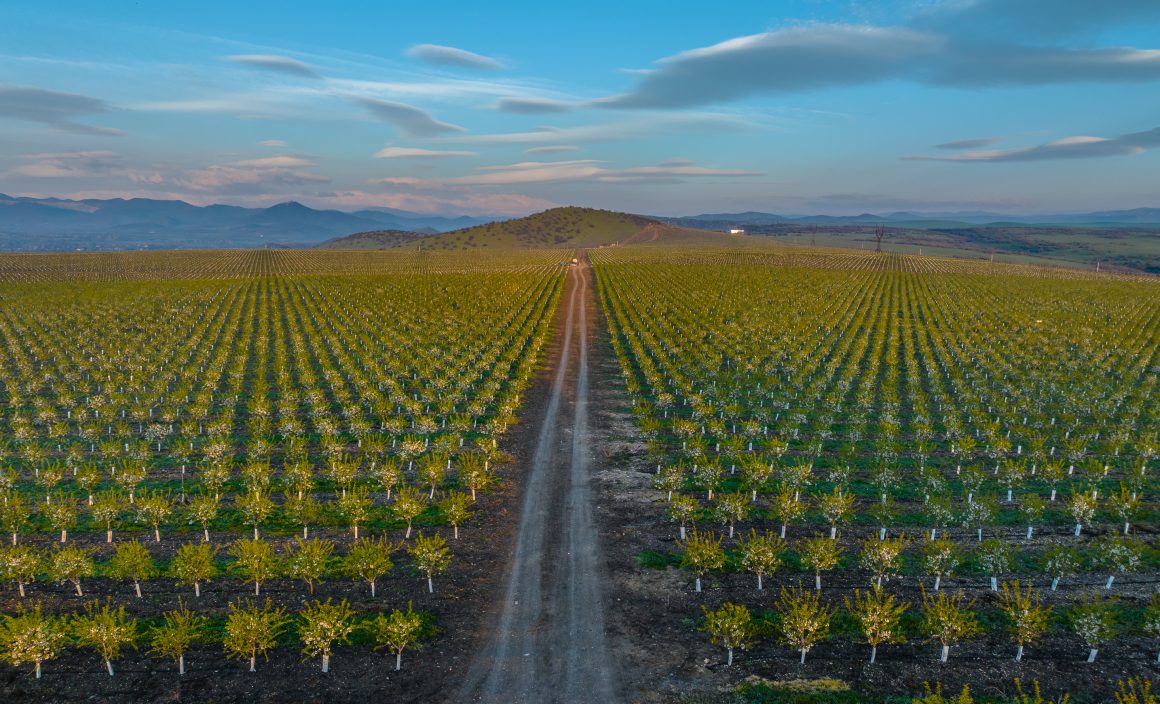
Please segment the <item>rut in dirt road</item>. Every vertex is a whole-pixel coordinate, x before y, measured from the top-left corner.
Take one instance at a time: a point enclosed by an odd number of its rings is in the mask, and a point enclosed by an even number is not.
[[[494,702],[573,702],[610,701],[616,699],[616,674],[607,652],[601,579],[604,572],[591,503],[588,413],[588,306],[594,299],[589,286],[590,272],[586,260],[569,271],[566,315],[560,354],[528,474],[517,537],[508,572],[504,605],[488,644],[476,655],[459,701]]]

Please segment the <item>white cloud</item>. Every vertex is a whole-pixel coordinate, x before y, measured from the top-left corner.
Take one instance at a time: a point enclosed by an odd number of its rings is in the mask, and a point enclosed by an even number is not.
[[[475,157],[479,154],[471,151],[439,150],[433,150],[420,148],[386,147],[375,153],[373,157],[386,159],[395,158],[431,159],[465,157]]]
[[[555,182],[591,181],[609,183],[638,182],[671,182],[694,178],[714,177],[727,178],[760,176],[759,172],[731,169],[716,169],[698,166],[688,162],[674,164],[625,168],[611,168],[596,160],[569,160],[552,162],[532,161],[481,167],[478,174],[442,179],[422,179],[410,177],[391,177],[376,179],[371,183],[379,184],[434,188],[446,187],[506,185]]]
[[[111,108],[104,100],[76,94],[47,90],[31,86],[9,85],[0,85],[0,117],[43,124],[67,132],[86,135],[117,136],[123,134],[120,130],[77,123],[75,119],[82,116],[109,112]]]
[[[564,101],[542,98],[516,97],[505,97],[495,102],[494,109],[504,112],[519,114],[546,114],[566,112],[572,109],[576,105]]]
[[[549,145],[547,146],[534,147],[524,150],[524,154],[530,155],[560,153],[578,151],[581,147],[573,145]]]
[[[225,57],[227,61],[249,67],[300,77],[315,79],[322,79],[321,75],[305,63],[285,56],[266,54],[249,54]]]
[[[1160,127],[1155,129],[1108,138],[1093,136],[1071,136],[1031,147],[995,150],[969,151],[949,156],[903,156],[903,160],[922,161],[941,161],[967,163],[994,162],[1021,162],[1134,155],[1160,146]]]
[[[496,59],[453,47],[430,44],[419,44],[411,47],[407,50],[407,55],[431,64],[473,69],[496,70],[503,68],[503,64]]]
[[[286,147],[288,143],[282,140],[271,139],[269,140],[265,140],[258,142],[259,146],[275,148]]]
[[[717,113],[660,113],[619,121],[565,127],[541,126],[528,131],[458,136],[445,138],[445,141],[464,144],[514,144],[603,142],[644,139],[664,134],[674,134],[686,132],[737,132],[752,128],[752,123],[736,116]]]
[[[360,104],[373,116],[396,127],[402,135],[409,137],[431,137],[446,133],[465,131],[463,127],[440,121],[425,111],[417,107],[398,102],[359,97],[354,99],[356,103]]]

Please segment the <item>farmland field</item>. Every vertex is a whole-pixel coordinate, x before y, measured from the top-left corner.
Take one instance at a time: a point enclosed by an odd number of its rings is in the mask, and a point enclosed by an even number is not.
[[[91,640],[28,649],[19,669],[4,665],[0,680],[6,701],[70,699],[80,690],[105,700],[333,697],[347,702],[372,691],[424,701],[444,685],[435,674],[478,628],[485,586],[495,570],[491,541],[503,532],[497,497],[510,492],[509,429],[551,337],[550,322],[562,287],[558,253],[545,251],[519,257],[238,251],[210,253],[6,256],[0,263],[0,465],[3,585],[0,608],[7,615],[29,614],[60,633],[70,618],[92,614],[108,634],[128,621],[141,635],[173,621],[184,608],[202,623],[183,658],[186,675],[178,677],[178,654],[142,636],[137,649],[103,650]],[[280,623],[270,644],[243,643],[229,663],[221,645],[249,606]],[[330,647],[307,648],[312,607],[341,609],[312,615],[321,623],[336,616],[360,628],[334,639],[333,678],[319,677],[319,663]],[[409,638],[387,628],[391,620],[416,626]],[[403,643],[402,670],[395,672],[395,652]]]

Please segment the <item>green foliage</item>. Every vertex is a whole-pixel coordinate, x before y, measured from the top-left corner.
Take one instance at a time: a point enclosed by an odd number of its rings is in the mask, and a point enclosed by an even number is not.
[[[424,620],[421,615],[413,611],[410,602],[406,611],[394,610],[388,615],[380,613],[366,625],[375,643],[376,649],[387,648],[396,654],[396,671],[401,669],[401,655],[405,649],[417,643],[425,630]]]
[[[925,696],[914,698],[911,704],[974,704],[975,701],[970,693],[968,685],[964,684],[962,689],[958,695],[944,695],[943,692],[941,682],[936,683],[934,689],[928,683],[924,682]]]
[[[372,598],[375,594],[376,580],[393,569],[393,563],[390,557],[395,547],[381,538],[375,539],[361,538],[350,547],[345,556],[341,557],[341,568],[344,574],[369,582]]]
[[[688,534],[686,541],[677,541],[677,546],[681,555],[681,567],[690,571],[696,576],[697,584],[697,591],[700,591],[700,579],[708,572],[721,569],[725,565],[726,559],[725,551],[721,548],[722,537],[711,531],[705,532],[694,530]]]
[[[1116,630],[1115,601],[1105,598],[1097,593],[1091,593],[1082,598],[1068,610],[1067,616],[1073,630],[1090,648],[1095,649],[1115,636]]]
[[[737,649],[747,649],[753,640],[755,631],[750,612],[747,607],[726,602],[719,609],[711,611],[702,606],[702,610],[705,620],[700,629],[710,635],[711,643],[725,648],[728,652],[729,664],[732,664],[732,650]]]
[[[36,678],[40,677],[42,663],[56,657],[65,645],[67,636],[65,624],[52,616],[42,614],[40,603],[29,609],[22,605],[15,615],[0,615],[0,658],[16,667],[30,663],[35,665]]]
[[[94,602],[86,605],[84,613],[74,617],[70,628],[80,645],[90,647],[97,651],[105,662],[110,676],[114,675],[111,661],[118,658],[123,647],[134,647],[139,635],[136,621],[128,617],[124,607],[113,608],[108,600],[104,605]]]
[[[978,624],[976,616],[972,610],[975,602],[966,598],[961,592],[949,593],[942,590],[933,596],[923,591],[923,629],[930,638],[944,646],[953,645],[982,632]]]
[[[215,560],[218,550],[215,546],[205,543],[185,543],[178,548],[170,567],[171,572],[179,584],[194,586],[196,596],[200,596],[200,583],[209,581],[217,574],[218,570]]]
[[[328,600],[324,602],[315,601],[306,605],[298,614],[301,621],[298,627],[299,637],[303,644],[303,653],[309,656],[321,656],[323,660],[323,672],[328,671],[328,661],[334,645],[348,642],[350,635],[354,629],[353,614],[346,599],[336,604]]]
[[[157,575],[159,571],[148,548],[137,541],[133,540],[117,544],[109,565],[112,576],[122,579],[131,580],[134,584],[138,597],[140,597],[140,582],[151,578]]]
[[[803,662],[808,651],[828,636],[830,621],[833,611],[832,607],[821,603],[819,592],[809,591],[798,585],[790,591],[782,587],[778,608],[781,618],[779,625],[780,636],[783,642],[799,650]]]
[[[1022,646],[1035,643],[1046,632],[1051,614],[1051,608],[1042,606],[1040,594],[1034,591],[1029,583],[1023,592],[1018,580],[1002,583],[1000,592],[996,598],[997,604],[1009,620],[1009,627],[1013,637],[1018,645]]]
[[[298,538],[289,549],[284,561],[287,575],[306,582],[310,593],[314,594],[314,582],[318,581],[329,565],[334,548],[334,544],[328,540],[315,538],[306,540]]]
[[[433,576],[444,572],[450,565],[452,556],[444,538],[439,533],[426,538],[421,531],[413,542],[406,550],[412,559],[416,570],[427,577],[429,592],[433,592]]]
[[[177,660],[179,664],[179,671],[184,674],[184,656],[191,644],[204,641],[207,618],[189,611],[179,597],[178,608],[164,613],[162,621],[149,631],[150,653],[157,657]]]
[[[847,597],[845,601],[847,610],[855,617],[868,645],[875,648],[880,644],[905,642],[901,627],[901,617],[911,605],[907,602],[896,602],[893,596],[877,585],[864,592],[855,589],[853,602]]]
[[[255,595],[260,594],[260,583],[275,576],[278,570],[278,561],[270,544],[264,540],[243,538],[235,541],[228,546],[228,551],[235,561],[230,567],[255,584]]]
[[[278,637],[288,623],[284,608],[274,607],[268,598],[261,608],[249,600],[244,601],[240,599],[229,604],[229,613],[225,624],[223,644],[227,657],[235,659],[249,659],[251,672],[256,670],[256,656],[265,654],[275,646]]]

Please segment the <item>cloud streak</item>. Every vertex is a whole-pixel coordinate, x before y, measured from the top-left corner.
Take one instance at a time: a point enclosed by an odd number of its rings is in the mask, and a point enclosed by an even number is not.
[[[305,63],[285,56],[265,54],[249,54],[245,55],[235,55],[226,57],[227,61],[247,67],[288,75],[319,80],[323,78],[319,73]]]
[[[438,135],[465,131],[464,127],[440,121],[425,111],[407,104],[391,101],[360,97],[353,99],[377,119],[392,125],[405,137],[433,137]]]
[[[903,156],[902,160],[921,161],[939,161],[963,163],[1026,162],[1136,155],[1160,146],[1160,127],[1154,129],[1110,138],[1090,136],[1073,136],[1030,147],[999,150],[970,151],[949,156]]]
[[[442,179],[423,179],[408,177],[391,177],[372,180],[374,184],[398,185],[431,188],[470,186],[515,185],[534,183],[586,181],[608,183],[680,182],[689,178],[721,177],[730,178],[761,176],[759,172],[744,170],[707,168],[684,161],[648,166],[625,168],[611,168],[596,160],[570,160],[551,162],[532,161],[481,167],[478,174]]]
[[[933,86],[966,87],[1052,84],[1086,82],[1139,82],[1160,80],[1160,51],[1130,48],[1067,48],[1022,44],[915,27],[883,27],[840,24],[814,24],[741,37],[664,58],[627,93],[594,101],[593,105],[620,108],[678,108],[732,101],[760,94],[780,95],[827,88],[872,84],[888,80],[906,80]]]
[[[118,136],[123,134],[120,130],[77,123],[74,119],[84,116],[109,112],[110,106],[104,100],[76,94],[53,91],[30,86],[10,85],[0,85],[0,117],[42,124],[63,131],[81,135]]]
[[[539,98],[506,97],[497,101],[494,107],[498,111],[519,114],[550,114],[566,112],[572,109],[575,105],[562,101]]]
[[[433,150],[420,148],[386,147],[375,153],[373,157],[384,159],[436,159],[449,158],[472,157],[478,156],[478,153],[470,151],[448,150]]]
[[[430,44],[418,44],[411,47],[406,51],[408,56],[430,64],[472,69],[493,70],[498,70],[504,67],[503,63],[496,59],[454,47]]]

